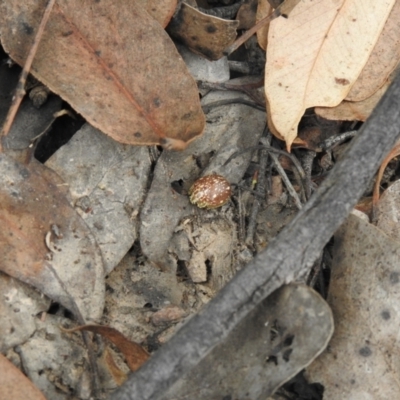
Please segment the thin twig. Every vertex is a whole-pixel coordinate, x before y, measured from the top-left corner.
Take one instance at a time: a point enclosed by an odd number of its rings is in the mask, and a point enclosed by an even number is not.
[[[330,137],[321,143],[319,145],[320,149],[324,151],[326,151],[330,150],[334,147],[348,139],[353,138],[358,132],[357,130],[353,130],[351,131],[345,132],[341,134],[333,136]]]
[[[55,0],[49,0],[48,4],[47,4],[41,21],[36,34],[34,40],[27,57],[17,85],[15,93],[13,97],[12,105],[10,107],[3,126],[2,130],[0,134],[0,138],[2,139],[8,135],[10,129],[23,98],[26,92],[25,87],[26,80],[30,70],[33,60],[35,56],[45,28],[55,2]],[[0,152],[2,151],[2,147],[0,142]]]
[[[232,45],[228,46],[224,51],[224,56],[228,56],[236,50],[254,34],[268,23],[281,15],[279,8],[277,8],[269,15],[263,18],[259,21],[253,27],[247,31],[237,39],[235,41]]]
[[[280,174],[283,181],[290,195],[291,195],[295,202],[296,207],[300,210],[302,209],[302,205],[299,197],[297,193],[293,187],[286,173],[283,168],[279,162],[277,155],[272,152],[271,151],[270,155],[274,163],[274,166],[278,173]]]
[[[224,55],[228,56],[260,29],[268,23],[274,19],[280,16],[287,18],[293,9],[301,0],[292,0],[290,1],[285,1],[279,6],[269,15],[260,20],[257,24],[247,31],[241,36],[231,45],[224,50]]]
[[[301,164],[302,162],[303,169],[306,175],[305,180],[305,193],[307,201],[310,198],[312,190],[312,179],[311,181],[312,173],[312,168],[314,160],[316,156],[316,152],[312,150],[306,150],[306,152],[302,158],[301,159]]]
[[[256,225],[256,221],[260,206],[260,197],[265,199],[266,173],[268,157],[268,153],[265,149],[261,149],[259,155],[260,162],[259,163],[259,170],[257,184],[255,191],[257,195],[254,197],[253,202],[252,208],[249,220],[245,242],[249,246],[253,246],[254,237],[254,233]],[[267,139],[270,143],[271,139],[271,134],[266,126],[264,130],[264,135],[267,131]]]

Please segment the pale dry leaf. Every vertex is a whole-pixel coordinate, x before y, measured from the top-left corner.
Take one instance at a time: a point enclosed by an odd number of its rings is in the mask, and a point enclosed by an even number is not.
[[[307,370],[307,376],[310,382],[320,382],[324,387],[324,399],[400,399],[400,388],[398,381],[400,370],[399,358],[398,333],[400,310],[400,255],[399,244],[373,225],[351,214],[346,222],[335,235],[333,254],[333,262],[329,292],[327,302],[332,307],[335,323],[335,332],[329,344],[329,349],[313,362]]]
[[[265,81],[269,125],[274,134],[285,140],[289,149],[297,135],[298,124],[306,108],[317,106],[330,107],[338,105],[347,95],[365,65],[380,34],[387,18],[396,0],[385,0],[378,2],[371,0],[323,0],[317,1],[303,0],[292,11],[289,18],[277,18],[270,25],[268,41]]]
[[[52,90],[66,100],[94,126],[118,141],[129,144],[163,144],[167,147],[181,147],[202,133],[204,126],[204,116],[200,106],[197,87],[168,35],[152,17],[135,2],[104,0],[100,2],[60,0],[55,5],[33,63],[31,73]],[[0,3],[0,32],[3,46],[13,60],[22,65],[30,47],[46,0],[5,0]]]
[[[399,63],[400,57],[400,0],[396,0],[379,38],[368,60],[360,75],[352,87],[345,100],[350,101],[363,101],[370,97],[383,86],[384,86],[390,75]]]
[[[340,104],[335,107],[315,107],[315,113],[320,116],[326,119],[332,120],[355,121],[365,121],[369,116],[375,107],[390,85],[391,82],[387,82],[386,84],[379,89],[370,97],[361,101],[356,102],[343,100]]]
[[[106,274],[110,273],[132,246],[137,237],[137,221],[136,217],[145,196],[151,161],[147,149],[143,147],[123,145],[106,136],[89,124],[85,124],[72,138],[67,144],[62,147],[46,161],[46,165],[54,171],[67,183],[75,209],[87,224],[99,245],[103,257]],[[90,153],[86,150],[90,142]]]
[[[365,121],[369,116],[395,78],[400,69],[398,64],[397,67],[386,80],[384,84],[368,98],[360,101],[349,101],[343,100],[337,107],[315,107],[314,109],[315,113],[326,119],[334,120],[361,121]]]
[[[0,332],[0,353],[5,354],[8,350],[25,342],[31,337],[37,328],[36,322],[37,316],[49,309],[51,303],[50,299],[30,286],[11,277],[0,272]]]
[[[399,209],[400,201],[400,181],[397,180],[385,190],[380,199],[376,207],[376,217],[377,227],[384,231],[386,233],[393,239],[400,243],[400,207]]]

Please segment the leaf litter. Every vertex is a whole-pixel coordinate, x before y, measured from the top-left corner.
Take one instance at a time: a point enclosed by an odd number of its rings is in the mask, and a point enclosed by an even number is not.
[[[17,185],[17,189],[27,188],[32,199],[39,199],[49,210],[54,204],[61,209],[62,217],[54,224],[31,206],[17,204],[17,208],[26,208],[35,217],[29,231],[36,238],[29,243],[27,252],[13,243],[9,254],[27,257],[29,264],[36,254],[43,258],[43,248],[48,251],[45,255],[56,267],[49,263],[44,266],[53,274],[48,292],[24,270],[19,279],[29,282],[74,313],[81,308],[85,318],[98,320],[103,307],[102,288],[89,300],[80,297],[88,284],[77,285],[77,275],[84,282],[80,272],[71,278],[56,266],[68,263],[59,253],[66,253],[68,261],[80,251],[73,239],[64,235],[65,220],[80,220],[77,230],[86,238],[82,252],[91,243],[97,271],[94,276],[86,275],[97,289],[104,285],[104,270],[109,273],[133,244],[133,251],[109,277],[107,287],[110,297],[106,303],[109,313],[103,316],[104,330],[110,322],[135,341],[153,349],[164,343],[192,312],[201,309],[230,278],[240,264],[232,268],[237,245],[240,241],[240,224],[232,217],[236,203],[229,203],[220,214],[200,214],[188,203],[185,190],[201,174],[221,172],[233,183],[239,184],[252,158],[250,151],[223,164],[232,155],[257,143],[262,130],[262,117],[259,122],[249,107],[237,105],[233,107],[219,107],[206,115],[210,126],[230,126],[227,131],[209,130],[216,137],[208,138],[207,127],[205,135],[180,154],[164,152],[157,161],[149,194],[140,213],[150,164],[148,150],[136,152],[123,145],[118,146],[88,124],[67,146],[58,151],[48,163],[64,178],[64,182],[29,158],[27,152],[13,159],[5,155],[1,159],[6,169],[15,168],[15,174],[24,170],[41,178],[29,178]],[[19,347],[19,357],[32,379],[51,398],[64,398],[71,388],[76,388],[79,398],[88,398],[91,378],[85,371],[64,382],[63,376],[77,359],[88,363],[83,342],[77,346],[74,357],[56,373],[57,389],[49,382],[54,378],[39,371],[56,370],[58,356],[69,352],[71,344],[57,326],[63,318],[43,314],[40,320],[30,315],[30,340]],[[317,322],[321,330],[310,335],[302,317],[302,323],[294,328],[296,338],[268,350],[266,358],[278,373],[276,379],[268,378],[268,389],[256,379],[252,399],[264,390],[272,392],[311,361],[324,348],[331,333],[332,320]],[[106,386],[113,389],[125,379],[126,373],[114,362],[115,351],[104,346],[102,353],[103,362],[100,373]],[[248,362],[250,350],[229,338],[224,346],[233,346],[234,363],[224,352],[217,359],[225,359],[228,365],[221,368],[227,375],[227,385],[236,374],[229,370],[230,366],[240,365],[239,359]],[[37,348],[47,345],[40,332],[56,338],[47,359],[38,362]],[[156,14],[164,27],[172,14],[173,2],[165,2]],[[270,312],[291,316],[301,300],[294,300]],[[174,144],[183,149],[191,137],[179,138],[167,143],[161,133],[153,143]],[[316,303],[306,305],[315,312],[318,303],[330,313],[324,302],[305,288],[302,298],[315,297]],[[211,376],[204,399],[220,390]],[[248,374],[243,381],[233,383],[233,392],[240,394],[250,378]],[[95,157],[86,159],[84,137],[96,145],[90,148]],[[45,194],[35,192],[36,181],[47,183],[49,192]],[[212,357],[199,367],[207,372],[214,368],[216,362]],[[258,133],[249,138],[241,127],[251,122],[256,124],[250,130]],[[162,223],[156,226],[149,215],[159,209]],[[138,250],[137,222],[141,223],[139,243],[153,265]],[[104,225],[98,224],[110,210],[117,213]],[[214,94],[212,101],[228,100],[232,94]],[[269,332],[281,334],[281,325],[275,321]],[[261,360],[255,360],[254,369],[265,367],[265,354]],[[178,383],[181,388],[188,384],[191,391],[195,379]],[[288,2],[286,6],[294,13],[298,2]],[[6,346],[8,357],[14,358],[10,341]],[[305,354],[301,362],[293,361],[302,350]],[[295,342],[300,335],[310,340],[307,345],[305,341]],[[201,275],[200,282],[193,286],[196,273]],[[10,232],[15,234],[14,223],[8,222]],[[7,192],[5,197],[12,205],[14,200]],[[148,2],[148,11],[154,11],[155,6]],[[268,225],[270,220],[264,216],[262,225]],[[138,158],[143,169],[136,170]],[[36,310],[46,309],[39,302]],[[47,196],[60,202],[44,200]],[[321,342],[315,340],[322,331]],[[45,221],[41,226],[35,218]],[[113,275],[121,277],[118,284]],[[137,162],[126,162],[134,157]],[[260,241],[265,240],[259,231]],[[241,116],[235,121],[236,112]],[[244,192],[243,199],[250,199]],[[117,250],[116,243],[123,245]]]
[[[133,2],[104,1],[96,3],[89,1],[57,1],[32,66],[33,75],[68,102],[93,125],[119,142],[131,144],[148,144],[183,145],[202,133],[204,126],[204,117],[200,107],[196,85],[168,36],[159,24]],[[13,60],[22,65],[32,42],[32,34],[42,17],[36,10],[42,10],[46,1],[2,1],[1,6],[1,18],[0,23],[2,44]],[[157,85],[146,84],[157,81]]]

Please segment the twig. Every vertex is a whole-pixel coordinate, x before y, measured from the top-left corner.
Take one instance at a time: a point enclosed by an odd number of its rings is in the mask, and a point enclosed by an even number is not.
[[[265,149],[261,149],[259,155],[260,162],[259,163],[259,170],[256,191],[255,189],[256,195],[253,200],[252,208],[249,220],[245,242],[249,246],[253,245],[255,226],[256,228],[256,221],[259,210],[260,204],[260,200],[258,199],[262,196],[265,200],[265,193],[266,173],[268,157],[268,153]],[[271,135],[266,125],[263,133],[268,132],[267,140],[271,141]]]
[[[200,312],[192,318],[161,348],[111,396],[111,400],[158,400],[168,395],[169,389],[180,379],[184,380],[215,347],[226,341],[239,323],[276,289],[305,275],[313,264],[326,244],[351,211],[369,183],[386,154],[400,137],[400,76],[398,76],[389,88],[370,117],[365,123],[345,154],[336,164],[326,179],[303,208],[275,239],[230,281]]]
[[[0,134],[1,141],[0,146],[0,153],[2,150],[2,146],[3,138],[7,136],[23,98],[26,92],[25,89],[25,85],[33,60],[35,56],[45,28],[55,2],[55,0],[50,0],[47,4],[41,21],[36,34],[34,40],[27,57],[16,88],[12,103],[10,107],[3,126],[2,130]]]
[[[279,9],[280,8],[277,8],[269,15],[263,18],[259,21],[250,29],[243,34],[237,39],[236,39],[234,43],[226,48],[223,52],[225,56],[228,56],[235,51],[254,34],[268,23],[281,15]]]
[[[227,56],[234,52],[234,51],[260,29],[268,23],[274,19],[280,16],[287,18],[293,9],[301,0],[289,0],[291,1],[286,0],[279,6],[269,15],[263,18],[257,23],[251,29],[247,31],[241,36],[231,45],[225,49],[224,54]]]
[[[341,134],[333,136],[320,143],[319,146],[321,150],[326,151],[330,150],[334,147],[348,139],[355,137],[358,132],[357,130],[350,130],[352,131],[345,132]]]
[[[304,172],[305,172],[305,193],[307,201],[310,198],[312,190],[312,179],[311,181],[312,174],[312,170],[313,162],[316,156],[316,152],[312,150],[306,150],[306,152],[302,158],[301,159],[302,164]]]
[[[283,168],[279,162],[277,155],[272,152],[271,151],[270,155],[273,161],[274,165],[275,168],[280,175],[289,193],[292,197],[294,200],[296,206],[300,211],[302,207],[302,205],[300,199],[297,193],[293,187],[286,173]]]

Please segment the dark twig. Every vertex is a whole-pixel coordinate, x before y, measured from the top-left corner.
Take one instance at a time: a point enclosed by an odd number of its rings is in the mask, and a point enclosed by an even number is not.
[[[25,85],[33,60],[35,56],[44,31],[46,25],[50,15],[55,2],[55,0],[49,0],[48,4],[47,4],[41,21],[36,34],[34,40],[27,57],[18,83],[16,89],[14,96],[3,126],[2,130],[0,134],[1,142],[3,142],[3,138],[8,135],[10,129],[23,98],[26,92],[25,89]],[[2,151],[2,143],[0,143],[0,151]]]
[[[198,315],[193,316],[185,325],[110,397],[114,400],[158,400],[168,395],[168,391],[180,378],[184,378],[217,346],[227,339],[237,325],[265,299],[274,291],[283,285],[306,275],[326,244],[337,229],[344,221],[373,177],[381,162],[400,136],[400,76],[398,76],[389,88],[370,117],[365,123],[345,154],[336,164],[328,176],[299,213],[269,244],[266,250],[261,252],[227,284],[221,290],[201,311]]]
[[[252,151],[260,149],[264,149],[273,154],[274,153],[286,156],[291,160],[297,171],[293,170],[300,187],[302,195],[305,199],[305,182],[306,176],[302,167],[296,157],[291,154],[281,150],[276,149],[268,145],[255,145],[257,146],[252,146],[237,152],[231,155],[223,165],[226,165],[233,159],[248,151]],[[274,161],[274,165],[279,164],[278,169],[282,172],[286,178],[282,178],[293,188],[288,179],[286,174],[283,169],[280,165],[277,157],[275,157],[276,162]],[[261,142],[263,142],[264,138],[261,138]],[[298,198],[297,193],[296,196]],[[273,160],[275,159],[272,157]]]
[[[322,151],[326,151],[330,150],[334,147],[343,142],[351,138],[355,137],[358,132],[357,130],[353,130],[351,131],[345,132],[341,134],[332,136],[321,143],[319,145]]]
[[[245,241],[248,246],[253,246],[254,234],[257,220],[257,216],[259,211],[260,205],[260,198],[265,198],[266,174],[267,165],[268,157],[268,153],[265,149],[261,149],[259,153],[259,167],[257,185],[255,190],[256,194],[253,200],[252,209],[250,214],[246,237]],[[266,139],[270,142],[271,140],[271,134],[266,126],[263,133],[268,132],[268,135]]]
[[[306,151],[302,158],[301,159],[302,166],[305,173],[305,192],[307,201],[310,197],[312,192],[312,179],[311,181],[312,174],[312,170],[313,162],[316,156],[316,152],[312,150],[306,150]]]

